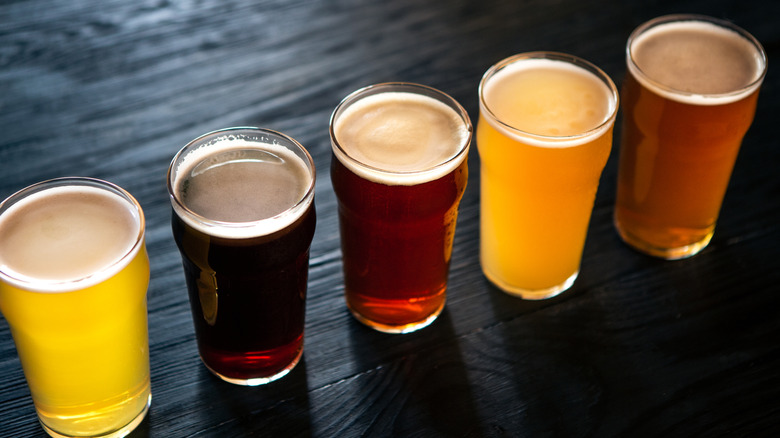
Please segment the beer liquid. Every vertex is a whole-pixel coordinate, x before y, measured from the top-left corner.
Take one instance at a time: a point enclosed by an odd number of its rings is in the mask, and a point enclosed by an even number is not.
[[[469,137],[467,125],[453,109],[433,98],[405,92],[385,92],[366,97],[347,108],[334,123],[335,137],[342,149],[335,147],[331,167],[331,177],[339,202],[339,213],[347,305],[358,320],[378,330],[393,333],[414,331],[431,323],[441,311],[445,303],[448,272],[457,217],[457,206],[465,190],[468,174],[464,145]]]
[[[393,333],[411,331],[424,327],[440,313],[445,303],[448,272],[457,218],[457,205],[465,190],[468,175],[467,164],[465,160],[452,172],[436,180],[414,186],[378,184],[359,177],[334,158],[331,165],[331,177],[340,202],[339,211],[345,282],[345,296],[349,307],[359,320],[379,330]]]
[[[679,22],[659,25],[642,33],[632,42],[628,76],[624,82],[623,107],[625,112],[619,170],[615,220],[618,230],[625,241],[641,250],[660,257],[674,259],[694,255],[710,241],[741,141],[753,119],[763,63],[755,46],[737,33],[709,23],[697,22]]]
[[[150,399],[146,298],[149,275],[148,259],[143,244],[134,248],[139,232],[139,218],[116,196],[95,188],[75,187],[56,187],[31,195],[10,207],[0,218],[0,265],[4,272],[27,283],[5,280],[0,283],[0,306],[11,328],[28,384],[43,426],[62,434],[77,436],[103,435],[123,428],[143,413]],[[117,264],[129,252],[128,262]]]
[[[230,148],[183,164],[177,184],[178,196],[189,209],[205,218],[230,222],[208,227],[179,214],[173,214],[173,235],[181,251],[201,358],[206,366],[223,379],[237,384],[256,385],[281,377],[298,362],[302,351],[309,250],[316,222],[315,210],[311,200],[291,220],[281,214],[303,200],[312,179],[302,160],[283,148],[259,149],[236,141]]]
[[[616,102],[608,87],[594,75],[581,68],[560,61],[534,59],[518,61],[506,67],[483,84],[483,99],[477,133],[477,143],[481,159],[481,261],[484,274],[504,291],[531,299],[551,296],[569,287],[578,273],[589,220],[601,173],[611,150],[611,131]]]

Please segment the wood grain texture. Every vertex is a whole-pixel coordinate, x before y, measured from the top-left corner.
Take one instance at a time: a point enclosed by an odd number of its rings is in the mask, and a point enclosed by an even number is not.
[[[780,430],[780,184],[776,169],[780,163],[775,129],[780,111],[780,79],[772,61],[780,58],[780,3],[763,1],[475,0],[320,1],[168,0],[8,0],[0,4],[0,198],[40,180],[69,175],[97,176],[120,184],[138,198],[147,215],[147,242],[152,269],[148,299],[153,402],[149,415],[133,437],[388,436],[539,437],[776,436]],[[485,69],[502,58],[528,50],[552,50],[572,53],[596,63],[620,85],[624,72],[624,43],[633,28],[652,17],[675,12],[695,12],[728,19],[752,32],[767,48],[770,66],[753,126],[745,139],[712,243],[701,255],[670,263],[645,257],[622,245],[612,226],[617,150],[616,146],[604,171],[592,218],[580,276],[571,291],[548,301],[531,302],[509,297],[488,284],[478,268],[479,159],[475,146],[470,153],[470,182],[461,205],[451,269],[447,306],[439,321],[417,333],[397,337],[374,332],[354,321],[344,306],[335,197],[329,179],[330,147],[327,130],[331,110],[351,91],[372,83],[397,80],[427,84],[453,95],[477,120],[477,85]],[[260,126],[285,132],[300,141],[312,154],[318,171],[316,198],[318,221],[311,257],[304,359],[288,377],[261,388],[234,387],[211,377],[198,359],[180,259],[170,232],[170,209],[164,174],[174,153],[197,135],[227,126]],[[0,437],[42,437],[6,321],[0,318]]]

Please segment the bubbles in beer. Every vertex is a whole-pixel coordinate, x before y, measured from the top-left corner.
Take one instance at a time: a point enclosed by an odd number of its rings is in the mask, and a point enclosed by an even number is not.
[[[669,98],[693,104],[723,104],[743,97],[756,87],[751,87],[759,78],[764,62],[754,44],[734,31],[707,22],[691,21],[682,21],[661,24],[647,30],[633,40],[630,46],[629,67],[644,85]],[[712,99],[718,95],[733,94],[738,93],[735,98]],[[711,97],[708,99],[698,98],[694,95]]]
[[[488,81],[483,82],[482,99],[481,104],[483,115],[491,115],[485,119],[503,133],[524,143],[548,147],[562,147],[583,144],[602,134],[608,120],[614,115],[617,102],[609,88],[597,76],[581,67],[553,59],[527,59],[500,68]]]
[[[278,215],[300,200],[305,193],[306,187],[303,183],[308,179],[301,166],[290,166],[285,162],[289,159],[269,151],[254,149],[233,149],[210,156],[193,167],[182,181],[181,198],[184,204],[195,213],[213,220],[232,222],[248,222],[265,219]]]
[[[444,169],[437,168],[456,157],[463,149],[470,136],[469,127],[452,108],[433,98],[414,93],[393,91],[380,93],[364,97],[344,110],[334,122],[334,133],[339,146],[352,160],[341,160],[347,166],[367,179],[391,185],[402,184],[401,179],[408,180],[397,175],[419,173],[424,174],[403,183],[415,184],[443,176],[456,167],[462,160],[456,160]],[[337,156],[343,153],[334,147]]]
[[[4,271],[12,272],[15,278],[48,282],[69,282],[83,279],[112,265],[122,258],[134,247],[139,231],[139,218],[117,196],[97,188],[74,186],[52,188],[33,194],[11,206],[4,214],[0,223],[0,265]]]
[[[231,238],[244,238],[268,234],[289,225],[296,217],[291,217],[277,221],[273,219],[281,216],[299,203],[307,196],[312,182],[312,176],[303,160],[285,147],[268,143],[249,142],[239,138],[227,139],[215,147],[196,149],[184,156],[176,170],[174,188],[177,197],[188,211],[180,214],[190,225],[205,232]],[[221,223],[219,227],[209,227],[203,220]],[[230,224],[237,225],[231,229]]]

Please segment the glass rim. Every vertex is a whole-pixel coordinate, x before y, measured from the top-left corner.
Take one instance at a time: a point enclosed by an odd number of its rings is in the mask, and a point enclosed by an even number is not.
[[[491,66],[484,74],[479,84],[478,91],[481,114],[500,125],[504,129],[515,135],[550,144],[552,148],[555,144],[566,144],[586,138],[606,129],[610,125],[614,123],[618,112],[619,104],[618,90],[611,78],[604,71],[594,64],[580,57],[566,53],[551,51],[534,51],[516,54],[506,58]],[[610,110],[598,125],[578,134],[557,136],[532,133],[515,127],[502,120],[491,110],[485,98],[484,92],[487,82],[505,68],[518,62],[529,60],[539,60],[544,59],[560,62],[564,62],[583,69],[592,74],[606,86],[609,91],[610,99]]]
[[[239,126],[215,130],[201,135],[190,141],[175,154],[169,165],[167,172],[167,188],[174,210],[183,212],[190,218],[200,224],[209,228],[248,229],[254,228],[260,225],[293,215],[310,204],[314,196],[316,177],[316,168],[312,157],[303,145],[293,138],[281,132],[269,129],[249,126]],[[273,216],[253,221],[239,222],[210,219],[193,211],[178,198],[174,189],[176,176],[175,172],[177,163],[189,153],[198,148],[207,146],[217,139],[243,132],[249,132],[278,138],[290,144],[256,142],[260,144],[268,144],[281,145],[292,151],[303,159],[310,176],[310,180],[303,195],[294,203],[281,212]],[[250,237],[258,237],[266,234],[260,233]],[[301,152],[300,156],[296,151]],[[294,149],[289,148],[294,145]]]
[[[467,112],[459,102],[445,92],[429,86],[411,82],[382,82],[360,88],[352,92],[342,99],[332,112],[329,121],[329,131],[332,149],[339,152],[339,156],[343,156],[352,163],[363,169],[385,175],[410,177],[422,175],[436,171],[464,159],[468,152],[473,136],[473,126]],[[342,146],[336,136],[334,126],[338,116],[352,104],[365,97],[391,91],[407,92],[433,98],[453,109],[463,123],[467,131],[467,136],[454,154],[445,160],[425,168],[405,171],[394,171],[370,165],[350,155]]]
[[[65,280],[52,280],[40,279],[17,274],[13,276],[0,264],[0,279],[4,279],[16,287],[29,291],[45,293],[64,293],[77,291],[94,285],[106,280],[120,271],[129,264],[131,260],[144,244],[145,232],[145,218],[143,210],[139,202],[127,191],[116,184],[98,178],[70,176],[50,179],[30,185],[12,194],[0,203],[0,216],[22,200],[30,196],[53,188],[78,186],[91,187],[106,191],[115,195],[131,206],[136,213],[138,229],[134,243],[112,263],[88,275],[73,279]]]
[[[768,67],[768,61],[766,51],[759,41],[751,34],[739,26],[729,21],[701,14],[670,14],[654,18],[643,23],[633,30],[628,39],[625,48],[626,62],[630,71],[640,76],[640,78],[663,92],[682,97],[700,97],[708,99],[722,99],[730,97],[737,97],[750,92],[761,85],[767,73]],[[661,83],[653,79],[636,64],[632,51],[633,42],[646,32],[657,26],[679,22],[694,22],[710,24],[735,33],[755,47],[760,63],[760,70],[754,79],[748,84],[735,90],[724,93],[695,93],[677,89]]]

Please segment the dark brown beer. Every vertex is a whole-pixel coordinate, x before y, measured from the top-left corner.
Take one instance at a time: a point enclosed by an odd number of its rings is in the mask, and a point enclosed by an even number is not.
[[[298,361],[302,353],[309,250],[315,229],[316,217],[313,201],[313,165],[282,146],[265,144],[260,140],[249,141],[233,134],[233,139],[199,148],[184,149],[170,179],[174,203],[172,225],[174,237],[181,252],[199,350],[203,362],[211,371],[229,382],[248,385],[262,384],[285,375]]]
[[[453,100],[439,96],[426,87],[392,84],[369,88],[367,95],[353,100],[349,98],[335,111],[331,127],[334,154],[331,163],[331,178],[338,201],[346,300],[349,308],[358,320],[377,330],[393,333],[410,332],[428,325],[438,316],[445,304],[448,273],[459,202],[465,190],[468,175],[466,159],[472,126],[467,116]]]
[[[254,379],[272,376],[298,360],[303,348],[303,336],[309,253],[309,247],[315,228],[315,211],[312,204],[297,222],[271,235],[245,239],[227,239],[207,235],[188,225],[174,214],[172,222],[174,237],[183,255],[183,263],[200,355],[205,364],[214,372],[235,379]]]

